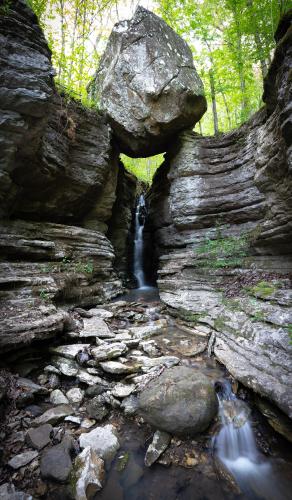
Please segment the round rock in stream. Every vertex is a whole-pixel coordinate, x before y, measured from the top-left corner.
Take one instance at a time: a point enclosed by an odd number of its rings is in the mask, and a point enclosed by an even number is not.
[[[149,424],[158,429],[182,436],[193,435],[206,429],[217,413],[218,405],[217,399],[213,385],[207,377],[199,372],[190,368],[182,366],[177,366],[164,371],[160,377],[151,381],[141,393],[139,397],[139,403],[138,412]]]

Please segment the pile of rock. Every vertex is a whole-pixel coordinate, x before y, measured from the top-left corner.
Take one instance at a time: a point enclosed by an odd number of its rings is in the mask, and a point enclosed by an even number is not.
[[[217,402],[212,384],[206,377],[185,366],[179,366],[181,359],[176,356],[162,355],[159,345],[152,336],[163,333],[167,336],[167,320],[161,315],[160,306],[156,307],[156,320],[148,322],[149,315],[154,315],[149,306],[119,301],[112,304],[88,310],[77,309],[80,327],[78,332],[68,332],[66,344],[50,347],[51,358],[37,378],[37,383],[25,378],[17,378],[18,390],[17,403],[18,409],[11,422],[12,430],[8,467],[14,470],[13,478],[22,486],[25,477],[33,478],[40,491],[50,488],[54,482],[67,484],[71,494],[78,500],[90,498],[104,485],[105,469],[113,460],[120,446],[117,415],[136,416],[140,422],[144,421],[157,429],[145,457],[145,465],[150,466],[157,460],[167,447],[171,439],[170,433],[188,436],[206,429],[217,412]],[[24,430],[19,432],[20,422]],[[20,441],[15,449],[15,440]],[[127,322],[127,328],[121,328]]]

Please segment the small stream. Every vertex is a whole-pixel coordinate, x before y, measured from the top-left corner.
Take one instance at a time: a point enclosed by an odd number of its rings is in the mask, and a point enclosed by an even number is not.
[[[102,500],[192,500],[196,499],[205,500],[288,500],[291,496],[290,491],[291,463],[281,458],[281,449],[277,442],[271,456],[266,456],[259,450],[256,440],[256,434],[265,440],[270,438],[270,433],[259,414],[246,402],[236,396],[232,389],[229,377],[224,368],[213,358],[209,358],[205,352],[194,357],[192,353],[201,346],[202,339],[179,328],[170,319],[170,326],[163,332],[152,337],[163,355],[174,355],[180,357],[181,363],[205,374],[215,385],[219,403],[218,417],[208,430],[190,439],[181,440],[174,436],[169,447],[158,462],[149,468],[144,465],[145,452],[151,441],[153,430],[145,424],[141,424],[138,418],[126,418],[120,428],[121,448],[117,456],[107,473],[107,480],[104,488],[95,498]],[[125,466],[121,468],[120,464],[126,456]],[[272,442],[279,438],[273,435]],[[153,297],[157,298],[153,289]]]
[[[145,222],[146,213],[145,199],[143,193],[139,197],[136,208],[135,217],[135,225],[134,248],[134,253],[133,272],[138,285],[138,289],[142,289],[146,287],[146,283],[143,262],[143,252],[144,248],[143,241],[143,234]]]

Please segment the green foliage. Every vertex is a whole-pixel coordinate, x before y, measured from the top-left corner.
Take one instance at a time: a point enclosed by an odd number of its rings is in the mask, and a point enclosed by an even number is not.
[[[9,15],[11,4],[11,0],[4,0],[1,6],[0,7],[0,15],[6,16]]]
[[[196,324],[201,321],[203,320],[203,319],[208,313],[204,311],[202,311],[199,313],[195,313],[190,311],[183,308],[178,308],[177,310],[176,308],[176,313],[179,318],[188,322]]]
[[[208,105],[208,109],[197,129],[206,135],[214,133],[215,125],[213,100],[218,121],[218,131],[225,131],[236,127],[242,123],[255,111],[262,105],[262,82],[271,59],[271,55],[274,48],[274,33],[281,15],[291,6],[291,0],[158,0],[158,13],[188,42],[191,47],[198,72],[203,81]],[[211,86],[212,80],[214,84],[213,93]]]
[[[288,331],[288,333],[290,341],[289,343],[292,344],[292,324],[289,324],[285,327]]]
[[[66,255],[61,262],[57,263],[48,263],[45,265],[41,266],[41,271],[45,273],[81,273],[91,275],[94,273],[94,265],[91,260],[81,261],[75,261]]]
[[[221,315],[214,320],[214,328],[218,331],[224,331],[226,327],[226,323],[228,320],[229,319],[225,316]]]
[[[163,163],[164,159],[163,154],[161,154],[147,158],[131,158],[121,153],[121,160],[127,170],[135,175],[139,179],[149,184],[151,184],[154,175],[158,167]]]
[[[197,128],[205,135],[233,129],[243,122],[262,105],[262,82],[267,70],[274,47],[274,33],[280,17],[291,6],[291,0],[156,0],[153,7],[190,45],[198,72],[203,81],[208,104],[208,109]],[[87,88],[98,66],[99,61],[115,21],[131,16],[136,6],[135,2],[125,4],[124,0],[26,0],[38,17],[52,51],[52,58],[56,71],[56,82],[63,86],[86,106],[93,107],[97,105],[87,98]],[[9,9],[10,0],[4,0],[4,9]]]
[[[247,286],[246,291],[251,294],[257,296],[257,295],[263,298],[267,298],[274,294],[277,291],[278,287],[275,283],[265,281],[261,281],[252,287],[248,287]]]
[[[231,267],[239,267],[243,264],[243,260],[247,253],[250,243],[249,235],[245,234],[240,236],[234,236],[222,237],[222,228],[217,226],[216,233],[216,239],[211,239],[206,237],[204,242],[196,248],[196,256],[200,259],[199,262],[200,266],[217,269]]]
[[[46,302],[50,300],[50,298],[49,294],[45,289],[41,289],[39,295],[40,299]]]
[[[118,472],[122,472],[126,467],[128,463],[130,456],[129,452],[125,451],[127,452],[122,452],[124,453],[120,455],[117,460],[116,468]]]
[[[264,310],[259,309],[255,311],[254,311],[251,317],[251,321],[254,322],[261,322],[265,321],[266,317]]]
[[[26,0],[27,5],[32,9],[40,20],[44,14],[45,13],[48,1],[46,0]]]
[[[242,310],[241,306],[240,301],[236,299],[232,299],[224,297],[223,296],[221,301],[223,305],[227,308],[232,311],[240,311]]]

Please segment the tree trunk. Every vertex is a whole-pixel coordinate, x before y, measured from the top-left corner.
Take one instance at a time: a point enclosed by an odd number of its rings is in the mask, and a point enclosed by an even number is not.
[[[218,122],[218,118],[216,100],[216,96],[214,78],[213,70],[212,67],[209,71],[209,77],[211,93],[212,107],[213,119],[214,129],[214,133],[216,136],[219,132]]]
[[[71,59],[68,76],[68,86],[70,87],[72,77],[73,63],[74,58],[73,57],[75,46],[76,34],[79,11],[78,5],[75,5],[74,23],[73,27],[73,31],[71,45],[70,49],[71,51]]]
[[[64,0],[59,0],[60,8],[61,31],[61,51],[59,60],[58,71],[58,78],[61,83],[62,78],[64,58],[65,58],[65,28],[64,7]]]

